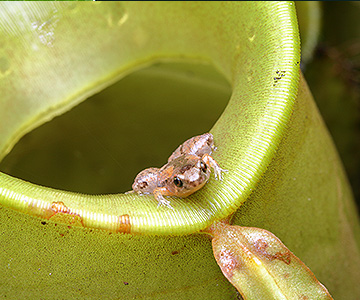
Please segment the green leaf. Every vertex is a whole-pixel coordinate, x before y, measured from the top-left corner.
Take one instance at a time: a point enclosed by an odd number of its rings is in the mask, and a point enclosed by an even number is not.
[[[218,223],[213,226],[210,232],[214,237],[212,241],[214,255],[223,273],[242,295],[244,299],[252,299],[256,300],[267,299],[326,299],[328,300],[333,299],[323,285],[316,279],[314,275],[275,235],[268,231],[262,229],[256,228],[233,226],[223,223]]]

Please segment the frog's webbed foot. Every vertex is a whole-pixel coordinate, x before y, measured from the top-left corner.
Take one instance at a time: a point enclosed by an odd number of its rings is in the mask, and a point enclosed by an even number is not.
[[[170,205],[170,201],[165,199],[163,195],[162,194],[162,189],[161,188],[154,190],[154,193],[153,193],[155,197],[158,202],[158,207],[162,205],[163,205],[171,209],[175,209]]]
[[[156,199],[158,200],[158,207],[162,205],[167,206],[169,208],[173,210],[174,208],[170,205],[170,201],[165,199],[162,195],[161,198]]]
[[[216,181],[217,180],[222,180],[222,172],[228,172],[228,170],[222,169],[219,165],[209,154],[205,154],[202,158],[202,159],[206,164],[212,168],[213,168]]]
[[[213,166],[215,178],[217,180],[221,180],[223,179],[223,175],[222,172],[228,172],[228,170],[220,168],[219,165],[215,165],[217,166]]]

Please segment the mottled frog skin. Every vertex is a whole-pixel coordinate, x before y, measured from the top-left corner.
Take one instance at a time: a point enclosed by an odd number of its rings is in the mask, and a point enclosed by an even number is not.
[[[192,194],[203,187],[210,178],[211,168],[214,170],[215,178],[221,180],[223,176],[221,172],[225,172],[212,157],[211,154],[215,149],[213,135],[209,133],[207,133],[190,138],[177,148],[168,159],[168,163],[161,168],[148,168],[140,172],[136,177],[132,186],[132,191],[141,194],[153,194],[159,205],[164,205],[172,209],[170,201],[165,199],[164,196],[174,196],[184,198]]]

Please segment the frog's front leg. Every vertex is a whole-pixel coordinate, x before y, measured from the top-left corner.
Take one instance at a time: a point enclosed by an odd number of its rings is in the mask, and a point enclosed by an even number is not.
[[[164,205],[171,209],[173,209],[174,208],[170,205],[170,201],[165,199],[163,195],[166,195],[167,193],[167,189],[164,187],[157,187],[153,192],[154,197],[155,197],[158,202],[158,207],[162,205]]]
[[[215,179],[220,180],[222,180],[222,172],[228,172],[228,170],[222,169],[217,162],[213,159],[211,155],[207,154],[205,154],[202,156],[202,160],[205,164],[214,169]]]

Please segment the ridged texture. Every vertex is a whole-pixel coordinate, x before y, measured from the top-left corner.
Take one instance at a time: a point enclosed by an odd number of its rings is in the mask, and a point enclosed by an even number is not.
[[[15,42],[24,30],[26,41],[21,45],[29,49],[29,27],[35,28],[49,61],[54,60],[59,61],[58,55],[64,56],[64,60],[56,68],[45,63],[34,66],[34,72],[49,74],[47,78],[57,85],[43,84],[35,78],[30,82],[23,82],[32,86],[34,92],[25,104],[35,101],[40,104],[22,121],[16,119],[12,135],[7,131],[0,135],[9,136],[2,150],[3,154],[21,136],[38,124],[66,110],[123,75],[127,70],[160,58],[195,58],[212,62],[233,85],[233,93],[226,110],[212,129],[218,149],[213,157],[228,171],[223,181],[217,181],[212,177],[203,189],[185,199],[171,198],[174,211],[158,206],[153,196],[139,196],[135,194],[90,196],[41,187],[1,174],[0,181],[2,205],[43,218],[58,218],[62,214],[79,220],[75,225],[116,231],[147,234],[189,234],[208,227],[211,223],[235,212],[251,193],[273,157],[291,114],[299,80],[300,50],[295,8],[292,2],[255,2],[251,3],[229,2],[227,16],[214,14],[223,3],[209,3],[205,6],[199,2],[190,3],[183,7],[181,3],[144,3],[144,12],[130,2],[115,6],[120,12],[116,23],[111,12],[106,19],[97,19],[97,28],[105,27],[101,46],[105,49],[110,37],[122,46],[110,55],[97,54],[97,46],[87,44],[89,37],[82,35],[81,7],[74,9],[58,6],[55,12],[53,7],[41,5],[54,14],[53,27],[46,31],[54,33],[54,39],[42,32],[44,22],[35,23],[25,18],[22,28],[1,28],[13,38],[9,43]],[[54,79],[60,74],[66,78],[76,60],[70,60],[69,53],[82,53],[79,65],[84,66],[83,75],[58,82]],[[69,27],[67,17],[75,20],[72,26],[79,28],[74,34],[74,39],[81,49],[71,49],[71,42],[56,35],[58,31]],[[24,59],[30,69],[38,54],[34,51],[34,57]],[[48,14],[37,12],[36,5],[32,10],[37,19]],[[29,97],[27,90],[18,93],[19,100]],[[158,28],[164,24],[164,36],[158,34]],[[162,16],[161,20],[154,19],[150,11]],[[200,28],[207,28],[199,35],[192,35]],[[83,14],[92,14],[92,9],[83,9]],[[39,105],[49,99],[53,100],[43,107]],[[13,85],[22,81],[15,76]],[[101,3],[96,9],[105,8]],[[9,115],[16,115],[16,111],[11,111]],[[176,34],[176,39],[167,38]],[[258,20],[251,19],[256,15]]]

